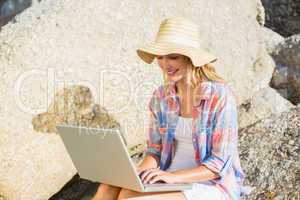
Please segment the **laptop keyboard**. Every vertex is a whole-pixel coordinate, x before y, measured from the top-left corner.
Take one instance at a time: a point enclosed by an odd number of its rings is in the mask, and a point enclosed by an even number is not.
[[[150,187],[151,185],[151,187],[156,186],[154,187],[168,186],[173,186],[184,185],[182,184],[177,184],[163,183],[155,183],[151,184],[142,184],[146,187]]]
[[[146,187],[150,187],[149,186],[153,187],[154,186],[156,187],[167,186],[165,185],[170,186],[174,186],[183,185],[181,184],[173,184],[165,183],[162,181],[158,181],[158,182],[150,184],[149,183],[145,184],[142,184]],[[141,176],[143,172],[140,174],[139,175],[139,176],[141,180]]]
[[[145,186],[163,186],[167,184],[165,183],[155,183],[151,184],[142,184]]]

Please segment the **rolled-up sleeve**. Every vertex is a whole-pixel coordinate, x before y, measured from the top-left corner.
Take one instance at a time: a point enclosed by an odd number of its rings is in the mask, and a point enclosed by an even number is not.
[[[219,103],[216,104],[214,122],[214,126],[212,130],[212,144],[211,152],[210,156],[205,159],[202,163],[204,165],[209,169],[219,175],[221,179],[227,173],[229,168],[231,167],[234,156],[233,154],[236,153],[235,149],[237,145],[238,126],[237,113],[237,107],[235,95],[233,94],[232,90],[226,87],[220,94]]]
[[[158,165],[159,165],[160,161],[162,145],[162,137],[159,131],[159,116],[161,115],[159,99],[158,95],[154,92],[149,103],[149,108],[150,114],[148,132],[147,144],[147,148],[145,154],[153,156],[156,160]]]

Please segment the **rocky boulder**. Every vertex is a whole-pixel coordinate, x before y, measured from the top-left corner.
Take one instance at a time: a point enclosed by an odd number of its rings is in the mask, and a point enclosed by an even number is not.
[[[298,0],[291,0],[287,1],[283,0],[262,0],[262,3],[265,9],[265,26],[268,27],[277,32],[285,37],[288,37],[292,35],[300,33],[300,4]]]
[[[273,73],[272,78],[270,82],[270,86],[278,90],[281,95],[296,105],[300,102],[300,34],[287,38],[276,46],[274,50],[271,54],[276,64],[276,67]]]
[[[292,108],[288,111],[284,112],[279,116],[274,116],[260,121],[252,126],[239,130],[239,146],[242,165],[246,175],[246,180],[245,184],[253,187],[256,189],[245,198],[250,200],[259,199],[281,200],[292,199],[300,199],[300,113],[300,106]]]
[[[275,89],[268,87],[265,88],[260,90],[256,93],[253,96],[253,97],[242,103],[239,107],[239,113],[238,117],[239,123],[239,128],[244,128],[253,124],[263,119],[268,118],[274,115],[278,115],[285,111],[286,111],[290,109],[295,106],[280,95]]]
[[[47,199],[61,189],[65,183],[73,177],[76,171],[58,135],[54,134],[56,122],[79,123],[102,125],[98,119],[107,115],[96,116],[105,109],[124,131],[130,147],[145,142],[148,113],[147,106],[150,96],[155,88],[163,82],[160,70],[155,63],[149,67],[136,56],[136,48],[141,44],[153,40],[160,23],[165,17],[184,16],[194,21],[200,26],[202,46],[220,58],[216,64],[217,72],[233,85],[240,103],[249,98],[261,88],[266,88],[274,67],[271,63],[264,46],[261,26],[263,22],[263,8],[259,0],[249,0],[238,2],[232,0],[220,1],[193,0],[183,1],[178,0],[165,2],[124,1],[44,0],[27,9],[15,18],[15,23],[9,23],[2,27],[0,34],[0,95],[0,164],[0,189],[2,197],[9,200],[34,200]],[[90,98],[75,100],[70,109],[65,110],[60,114],[62,106],[58,113],[50,103],[54,101],[56,92],[73,85],[80,85],[88,87],[95,101],[89,104]],[[74,94],[62,93],[68,96]],[[58,100],[58,105],[64,100]]]
[[[55,97],[46,112],[37,115],[33,117],[32,122],[33,129],[24,129],[21,133],[16,130],[0,140],[1,147],[0,152],[1,166],[0,171],[1,177],[1,181],[5,181],[0,188],[0,193],[5,200],[18,199],[34,199],[34,195],[38,195],[40,199],[49,199],[49,191],[56,192],[53,188],[60,188],[76,174],[76,170],[64,147],[55,127],[58,124],[64,124],[103,128],[120,128],[118,123],[108,114],[106,110],[99,105],[94,103],[94,100],[90,90],[86,86],[74,85],[60,90],[54,95]],[[39,186],[45,182],[50,183],[42,187]],[[38,188],[39,194],[35,194]]]
[[[55,96],[54,101],[50,105],[47,112],[39,114],[33,118],[32,123],[34,130],[39,132],[50,133],[56,133],[57,131],[55,126],[59,124],[64,124],[81,126],[85,126],[97,128],[121,128],[117,121],[110,116],[109,115],[106,109],[97,104],[95,104],[90,89],[84,86],[75,85],[67,88],[64,88],[58,92]]]
[[[275,50],[276,44],[277,46],[280,42],[284,41],[284,37],[277,33],[266,27],[263,27],[263,33],[264,41],[266,48],[267,52],[270,54]]]

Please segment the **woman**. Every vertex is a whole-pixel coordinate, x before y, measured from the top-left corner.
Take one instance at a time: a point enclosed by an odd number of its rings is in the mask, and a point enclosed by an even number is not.
[[[101,184],[94,199],[156,199],[219,200],[240,199],[241,190],[244,174],[241,168],[237,147],[238,132],[236,99],[231,89],[225,81],[217,75],[211,63],[217,60],[217,57],[200,48],[199,34],[196,24],[186,19],[177,17],[164,20],[161,24],[155,41],[141,48],[137,52],[141,59],[150,64],[156,58],[164,77],[165,83],[154,92],[149,104],[150,116],[150,123],[148,143],[145,157],[138,167],[143,183],[163,182],[168,183],[195,183],[192,189],[183,191],[172,192],[140,193],[122,188]]]

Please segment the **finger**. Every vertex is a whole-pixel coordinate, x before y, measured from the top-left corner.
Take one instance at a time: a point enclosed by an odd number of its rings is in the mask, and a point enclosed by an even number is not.
[[[160,175],[162,172],[161,170],[156,170],[158,171],[153,171],[147,175],[147,176],[144,180],[145,183],[149,183],[150,179],[151,180],[156,176]]]
[[[151,169],[147,170],[147,171],[143,173],[142,178],[141,178],[144,183],[146,178],[146,177],[150,176],[148,175],[150,174],[154,171],[157,171],[159,169]]]
[[[141,180],[143,175],[146,171],[147,170],[145,170],[138,172],[138,176],[139,176]]]
[[[155,176],[152,180],[151,179],[149,183],[151,183],[149,184],[155,183],[159,181],[162,181],[167,182],[165,180],[165,176],[163,175],[159,175]]]
[[[147,174],[153,169],[151,167],[150,169],[146,169],[140,172],[139,174],[142,180],[146,175]]]
[[[145,177],[149,176],[147,175],[149,174],[153,171],[159,170],[156,168],[153,168],[145,170],[143,174],[142,173],[141,178],[142,182],[145,178]]]
[[[136,170],[139,176],[140,175],[142,175],[140,174],[144,172],[148,169],[139,168],[136,169]]]

